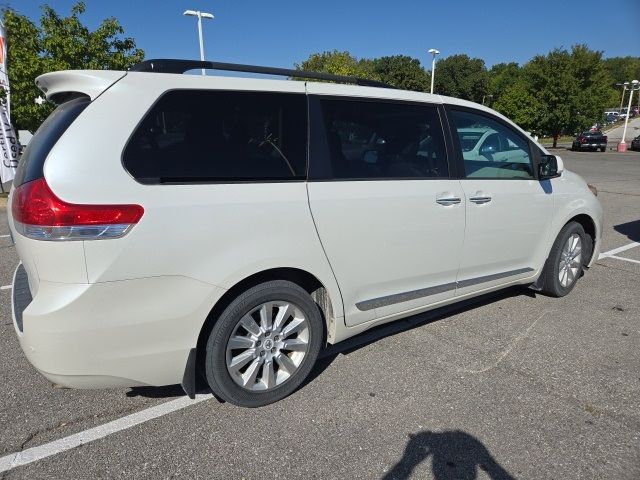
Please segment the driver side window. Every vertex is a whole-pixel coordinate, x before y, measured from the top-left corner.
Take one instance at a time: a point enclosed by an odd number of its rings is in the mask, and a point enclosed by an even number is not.
[[[504,178],[532,179],[534,170],[528,141],[519,133],[504,125],[485,116],[464,111],[452,110],[452,116],[457,132],[464,161],[465,173],[465,178],[485,178],[489,179]]]

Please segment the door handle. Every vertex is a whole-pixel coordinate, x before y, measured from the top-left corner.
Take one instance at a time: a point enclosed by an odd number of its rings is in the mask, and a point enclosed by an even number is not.
[[[476,204],[484,204],[490,202],[492,199],[492,197],[487,195],[477,195],[469,198],[470,201]]]
[[[447,196],[445,197],[440,197],[436,199],[436,202],[441,205],[448,206],[457,204],[461,203],[461,198],[459,197],[451,196]]]

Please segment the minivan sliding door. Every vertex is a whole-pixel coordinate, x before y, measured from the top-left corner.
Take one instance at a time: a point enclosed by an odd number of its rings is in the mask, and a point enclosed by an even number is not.
[[[459,180],[450,180],[447,153],[439,107],[427,104],[371,99],[313,95],[315,89],[332,88],[321,85],[310,85],[309,90],[311,136],[308,192],[311,210],[320,238],[337,279],[343,298],[347,325],[351,326],[433,304],[453,297],[465,221],[463,196]]]

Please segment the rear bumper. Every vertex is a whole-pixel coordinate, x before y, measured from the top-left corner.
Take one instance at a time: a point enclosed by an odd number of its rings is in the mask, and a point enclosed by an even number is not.
[[[36,295],[29,304],[13,301],[14,326],[21,346],[30,363],[43,375],[54,383],[73,388],[126,387],[140,385],[158,385],[176,384],[182,381],[190,350],[195,347],[200,330],[211,308],[223,293],[223,289],[188,278],[172,276],[90,284],[65,284],[41,281]],[[24,277],[17,273],[14,277],[14,291],[23,288]]]
[[[605,148],[606,150],[607,144],[608,143],[588,143],[582,144],[573,142],[572,147],[574,149],[594,149]]]

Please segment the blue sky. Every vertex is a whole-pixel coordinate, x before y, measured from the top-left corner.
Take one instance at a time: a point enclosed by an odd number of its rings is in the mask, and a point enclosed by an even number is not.
[[[419,58],[423,64],[430,66],[429,48],[439,48],[443,57],[460,53],[484,59],[489,67],[496,63],[513,61],[524,63],[538,53],[545,53],[555,47],[568,47],[577,43],[586,43],[590,48],[604,51],[605,57],[633,55],[640,56],[640,0],[607,0],[551,1],[489,0],[479,1],[457,0],[397,0],[389,1],[367,0],[326,0],[313,2],[281,0],[152,1],[132,0],[86,0],[87,8],[83,21],[94,29],[104,17],[113,16],[120,20],[128,36],[134,37],[139,47],[145,50],[147,58],[199,58],[195,17],[182,17],[184,9],[197,9],[212,12],[216,18],[204,24],[205,51],[207,59],[232,62],[288,67],[307,58],[310,53],[334,49],[347,50],[357,57],[377,57],[385,55],[404,54]],[[3,0],[0,4],[7,5],[35,20],[39,19],[41,2],[34,0]],[[48,4],[66,16],[74,1],[49,0]]]

